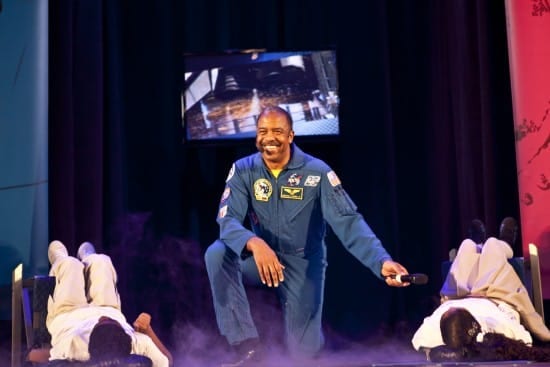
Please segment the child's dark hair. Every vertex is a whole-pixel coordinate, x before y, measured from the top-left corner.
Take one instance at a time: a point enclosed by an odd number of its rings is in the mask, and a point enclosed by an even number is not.
[[[475,318],[465,308],[451,308],[442,315],[440,322],[440,326],[443,342],[448,346],[452,348],[461,348],[466,347],[475,343],[477,335],[481,332],[481,327]]]
[[[522,360],[540,362],[550,362],[550,350],[548,346],[529,346],[522,341],[509,338],[502,334],[498,333],[488,333],[484,335],[482,342],[478,342],[461,348],[454,348],[444,345],[432,348],[429,352],[429,360],[436,363],[443,362],[481,362]]]
[[[547,347],[532,347],[526,344],[522,341],[509,338],[502,334],[496,333],[486,333],[483,337],[482,341],[478,342],[476,340],[477,335],[481,332],[481,327],[475,318],[465,308],[451,308],[443,314],[440,320],[440,325],[442,337],[445,345],[430,349],[429,358],[432,362],[465,361],[493,361],[516,360],[525,360],[541,362],[546,362],[550,361],[550,349]]]
[[[131,354],[132,343],[131,338],[124,330],[120,324],[114,323],[104,323],[102,324],[97,324],[90,335],[88,349],[91,360],[110,358],[125,357]]]

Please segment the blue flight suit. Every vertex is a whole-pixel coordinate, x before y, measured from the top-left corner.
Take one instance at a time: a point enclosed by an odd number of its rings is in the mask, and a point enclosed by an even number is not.
[[[275,178],[264,163],[260,153],[256,153],[236,161],[230,170],[219,206],[217,221],[220,227],[220,239],[214,242],[205,252],[205,260],[212,291],[215,312],[219,329],[232,346],[247,339],[258,337],[258,332],[252,319],[243,281],[261,284],[258,272],[253,258],[245,248],[247,241],[255,235],[264,239],[276,253],[284,267],[284,280],[276,289],[283,309],[285,342],[290,352],[296,355],[313,356],[321,349],[324,341],[321,324],[326,265],[326,246],[324,241],[327,222],[346,249],[381,279],[381,265],[391,258],[343,188],[337,176],[326,163],[304,152],[292,143],[292,156],[286,168]],[[247,215],[249,219],[251,230],[242,225]]]

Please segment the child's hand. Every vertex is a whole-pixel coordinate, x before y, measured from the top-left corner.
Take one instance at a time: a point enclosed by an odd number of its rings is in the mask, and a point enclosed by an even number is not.
[[[146,333],[150,330],[151,326],[151,317],[149,314],[145,313],[141,313],[134,322],[133,325],[135,330],[139,332]]]

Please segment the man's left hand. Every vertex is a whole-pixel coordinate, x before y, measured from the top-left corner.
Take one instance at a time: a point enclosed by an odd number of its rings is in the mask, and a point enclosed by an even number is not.
[[[408,274],[407,269],[400,264],[394,261],[388,260],[382,264],[381,274],[384,278],[386,282],[389,286],[398,287],[403,287],[411,285],[407,282],[403,283],[395,279],[395,275],[404,275]]]

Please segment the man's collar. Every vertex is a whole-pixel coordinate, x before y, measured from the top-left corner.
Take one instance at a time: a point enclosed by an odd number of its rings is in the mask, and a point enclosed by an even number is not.
[[[286,168],[293,169],[295,169],[301,167],[304,163],[305,159],[305,155],[303,151],[294,143],[292,143],[291,146],[291,156]]]

